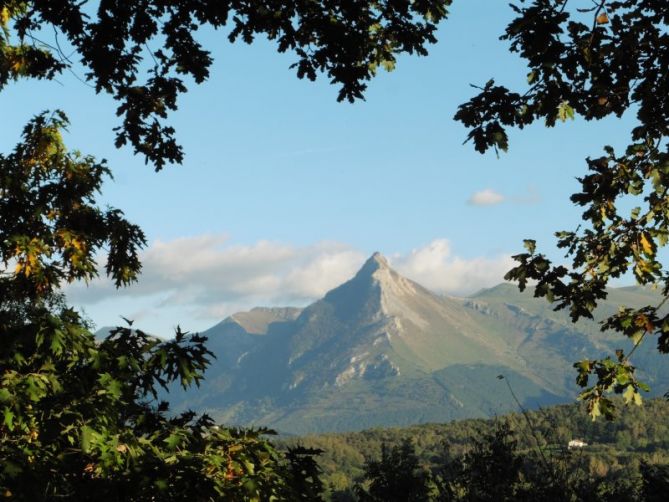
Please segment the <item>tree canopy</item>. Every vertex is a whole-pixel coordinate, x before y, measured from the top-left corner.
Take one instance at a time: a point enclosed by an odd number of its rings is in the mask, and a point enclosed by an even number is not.
[[[383,443],[381,450],[381,456],[380,460],[368,459],[365,465],[365,479],[369,481],[369,486],[366,491],[359,486],[358,495],[360,500],[371,502],[418,502],[428,500],[430,495],[430,473],[425,467],[420,465],[419,459],[414,450],[414,446],[408,438],[401,443],[391,447]]]
[[[314,458],[319,450],[297,447],[279,451],[266,438],[273,431],[220,427],[206,415],[174,414],[158,394],[177,384],[185,388],[199,384],[212,357],[204,337],[177,329],[174,339],[163,341],[129,326],[115,328],[104,340],[96,340],[86,320],[67,304],[59,289],[64,283],[95,278],[101,256],[106,257],[105,271],[119,288],[136,280],[141,269],[139,254],[146,236],[116,208],[100,208],[95,202],[104,179],[113,173],[105,161],[66,148],[61,134],[69,123],[64,112],[41,112],[28,123],[14,152],[0,156],[0,437],[0,497],[21,500],[88,499],[115,500],[319,500],[323,488]],[[11,81],[26,78],[52,79],[67,69],[81,70],[98,93],[109,93],[117,102],[121,123],[116,129],[116,147],[128,144],[157,169],[183,160],[183,152],[166,120],[190,81],[201,84],[207,77],[212,60],[209,52],[195,38],[200,27],[226,28],[227,40],[251,43],[259,35],[276,42],[278,52],[294,51],[297,76],[314,80],[320,72],[340,88],[338,100],[359,100],[378,67],[393,68],[397,53],[427,54],[426,45],[435,42],[436,23],[446,16],[449,1],[376,1],[372,2],[160,0],[79,2],[71,0],[0,1],[0,92]]]
[[[614,416],[610,392],[622,393],[627,402],[641,403],[640,391],[648,387],[636,379],[631,357],[639,344],[652,337],[661,353],[669,353],[669,314],[662,308],[669,294],[669,273],[659,250],[669,242],[669,63],[669,11],[665,0],[571,0],[533,0],[512,7],[517,15],[501,38],[510,43],[510,50],[528,62],[527,89],[514,91],[490,81],[480,88],[480,93],[459,108],[455,118],[470,128],[468,138],[479,152],[508,149],[507,127],[522,128],[542,118],[548,128],[577,116],[590,120],[613,116],[635,116],[628,146],[620,153],[610,146],[603,146],[603,154],[586,160],[588,173],[580,178],[581,191],[572,195],[572,203],[583,207],[582,222],[574,230],[557,232],[558,247],[565,250],[570,263],[555,264],[536,250],[535,240],[525,240],[527,252],[514,256],[519,265],[507,273],[507,279],[515,280],[523,290],[530,280],[536,282],[535,295],[556,303],[556,309],[569,309],[572,319],[591,318],[598,301],[607,296],[606,287],[609,281],[632,273],[638,284],[658,287],[666,299],[657,304],[634,309],[622,307],[618,313],[605,320],[601,328],[621,332],[633,341],[632,349],[601,360],[587,359],[577,363],[578,382],[584,389],[580,396],[588,402],[591,416]],[[633,209],[625,211],[620,201],[630,197],[635,201]]]
[[[24,500],[84,499],[121,500],[209,500],[222,497],[232,500],[298,499],[304,495],[317,500],[320,486],[313,456],[317,451],[295,448],[283,456],[266,440],[266,430],[242,430],[217,427],[209,417],[189,412],[173,415],[167,402],[158,400],[158,392],[174,383],[186,387],[199,383],[212,355],[205,347],[206,338],[177,329],[175,339],[162,341],[130,327],[117,328],[103,341],[96,340],[79,314],[67,306],[57,287],[63,282],[90,279],[97,274],[96,254],[107,248],[107,272],[119,286],[134,280],[140,268],[137,251],[145,241],[141,229],[125,220],[121,211],[111,208],[103,210],[95,206],[95,196],[108,170],[106,164],[65,148],[60,131],[68,124],[64,113],[37,115],[25,128],[22,140],[9,156],[0,155],[0,260],[7,268],[0,275],[0,492],[5,498]]]
[[[446,17],[451,0],[378,0],[365,2],[320,0],[266,1],[231,0],[143,0],[135,1],[101,0],[92,4],[71,0],[41,0],[27,1],[1,0],[0,20],[5,36],[0,38],[0,90],[11,79],[26,77],[50,79],[76,64],[82,65],[96,92],[110,93],[118,103],[117,114],[123,122],[116,129],[116,146],[129,144],[159,171],[166,163],[181,163],[184,153],[176,141],[174,129],[166,123],[168,113],[177,109],[179,94],[186,92],[188,82],[202,83],[208,77],[212,54],[195,38],[199,28],[225,29],[228,41],[251,43],[258,37],[265,37],[275,43],[278,52],[292,51],[297,57],[293,65],[298,77],[314,80],[322,73],[339,88],[338,100],[361,100],[368,83],[379,67],[393,69],[399,53],[427,55],[427,45],[436,42],[435,33],[438,22]],[[65,54],[63,46],[72,47],[75,54]]]

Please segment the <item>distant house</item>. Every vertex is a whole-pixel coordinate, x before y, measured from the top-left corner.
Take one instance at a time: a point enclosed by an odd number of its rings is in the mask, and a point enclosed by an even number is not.
[[[573,439],[575,440],[570,440],[568,444],[568,449],[578,448],[582,448],[588,445],[587,444],[587,443],[583,441],[578,439]]]

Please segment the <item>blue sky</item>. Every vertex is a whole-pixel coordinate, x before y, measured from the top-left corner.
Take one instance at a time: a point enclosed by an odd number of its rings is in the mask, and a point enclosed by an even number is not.
[[[314,83],[298,80],[289,68],[294,56],[277,54],[269,42],[231,46],[220,33],[203,32],[201,37],[216,59],[208,82],[192,87],[170,119],[187,154],[184,164],[155,173],[129,150],[113,148],[114,103],[67,74],[55,82],[19,82],[0,92],[0,149],[11,150],[25,121],[43,109],[62,108],[73,122],[65,141],[70,147],[108,159],[116,180],[105,185],[102,201],[121,209],[146,232],[150,244],[144,258],[146,273],[137,286],[116,292],[100,279],[89,286],[68,287],[67,293],[100,326],[118,322],[120,314],[140,320],[143,328],[156,333],[168,332],[178,323],[192,330],[204,329],[231,312],[261,304],[306,304],[346,278],[376,249],[387,255],[400,271],[443,293],[462,294],[500,282],[511,255],[520,250],[523,238],[536,237],[542,250],[557,259],[552,232],[577,227],[580,213],[567,199],[578,187],[575,177],[585,173],[584,157],[599,154],[603,144],[621,145],[627,138],[626,120],[586,123],[578,119],[549,130],[539,125],[511,134],[511,151],[500,156],[477,154],[470,144],[462,145],[468,131],[452,120],[457,106],[475,93],[469,84],[482,84],[494,76],[498,82],[523,88],[527,70],[498,38],[512,14],[506,2],[472,0],[456,2],[427,58],[401,57],[394,72],[382,72],[370,84],[365,103],[336,103],[336,90],[323,78]]]

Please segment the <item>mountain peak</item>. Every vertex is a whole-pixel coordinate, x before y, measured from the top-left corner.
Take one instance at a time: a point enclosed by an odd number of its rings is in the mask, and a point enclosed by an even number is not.
[[[382,266],[387,268],[389,266],[387,260],[380,252],[377,251],[372,254],[368,261],[372,261],[376,262],[379,266]]]
[[[375,284],[382,291],[385,293],[404,291],[402,292],[415,292],[415,286],[412,282],[398,274],[389,264],[386,258],[380,252],[375,252],[363,265],[356,275],[354,280]]]
[[[374,252],[371,256],[363,265],[358,273],[364,275],[373,275],[376,271],[381,270],[389,270],[390,267],[386,258],[379,252]]]

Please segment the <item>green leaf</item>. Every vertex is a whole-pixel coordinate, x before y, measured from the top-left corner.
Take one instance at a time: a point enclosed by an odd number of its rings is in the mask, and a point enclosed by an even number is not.
[[[9,478],[16,477],[23,472],[23,468],[18,464],[7,459],[3,459],[3,461],[0,465],[2,465],[2,472]]]
[[[108,373],[103,373],[99,378],[99,382],[103,387],[106,393],[115,399],[121,398],[123,385],[120,381],[114,378]]]
[[[4,388],[0,388],[0,402],[6,402],[11,400],[12,398],[12,394],[8,389]]]
[[[155,486],[161,491],[167,491],[169,487],[168,483],[165,479],[159,478],[154,481]]]
[[[536,241],[531,239],[525,239],[523,242],[525,248],[530,254],[534,254],[536,247]]]
[[[631,219],[635,219],[634,220],[638,219],[641,209],[640,207],[637,207],[633,208],[630,214],[631,214]]]
[[[563,122],[566,122],[567,119],[575,119],[574,109],[570,105],[568,101],[562,101],[558,107],[557,114],[557,118]]]
[[[14,413],[13,412],[9,407],[5,407],[3,410],[3,423],[10,431],[13,430],[14,417]]]
[[[95,432],[90,426],[84,425],[80,430],[80,447],[84,453],[89,453],[91,450],[91,446],[93,438],[94,438]]]
[[[164,442],[170,450],[175,450],[182,440],[181,436],[175,433],[173,433],[168,436],[168,437],[164,439]]]

